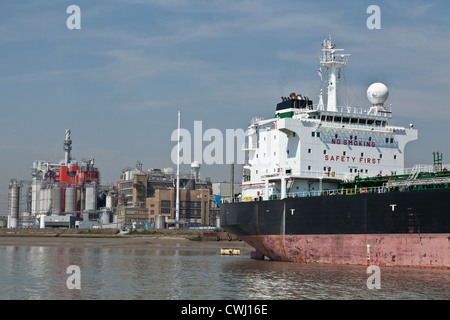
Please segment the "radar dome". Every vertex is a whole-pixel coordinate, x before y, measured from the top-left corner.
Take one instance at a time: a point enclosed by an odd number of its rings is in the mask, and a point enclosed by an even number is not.
[[[389,95],[389,91],[387,87],[382,83],[372,83],[374,84],[370,85],[367,91],[367,96],[370,102],[374,105],[383,105],[384,103],[387,99]]]

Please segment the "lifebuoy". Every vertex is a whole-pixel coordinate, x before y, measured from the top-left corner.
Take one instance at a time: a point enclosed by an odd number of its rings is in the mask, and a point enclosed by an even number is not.
[[[361,188],[361,193],[366,193],[367,191],[367,189],[365,188]]]

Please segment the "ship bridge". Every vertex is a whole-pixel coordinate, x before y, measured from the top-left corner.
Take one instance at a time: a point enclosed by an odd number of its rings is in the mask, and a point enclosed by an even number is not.
[[[287,97],[282,97],[276,108],[274,118],[264,120],[255,118],[248,128],[246,142],[243,148],[247,154],[243,175],[243,197],[268,199],[273,195],[283,199],[290,192],[309,192],[334,189],[340,181],[353,180],[356,176],[365,177],[393,174],[404,170],[404,151],[407,143],[417,139],[419,133],[411,127],[402,127],[388,125],[392,115],[391,106],[384,106],[390,92],[384,84],[377,82],[367,88],[367,97],[371,104],[369,108],[345,106],[336,106],[336,83],[338,71],[347,65],[349,54],[342,54],[342,49],[337,49],[329,37],[322,44],[321,66],[326,68],[328,73],[327,88],[327,105],[323,104],[322,89],[319,95],[319,101],[316,105],[306,95],[292,93]]]

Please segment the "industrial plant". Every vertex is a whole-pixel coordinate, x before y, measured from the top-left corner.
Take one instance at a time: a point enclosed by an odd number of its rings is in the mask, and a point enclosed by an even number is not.
[[[31,174],[31,180],[25,180],[11,179],[9,186],[7,228],[16,228],[37,227],[41,228],[50,227],[91,227],[100,223],[106,225],[114,222],[114,202],[118,191],[113,186],[100,186],[100,172],[94,165],[94,158],[83,158],[80,163],[72,157],[72,141],[70,137],[71,132],[68,128],[65,133],[65,138],[63,143],[64,159],[56,163],[42,160],[35,160],[32,165]]]
[[[109,228],[117,229],[128,228],[148,229],[153,228],[162,229],[171,227],[192,228],[218,227],[220,223],[218,216],[221,199],[231,197],[232,193],[240,193],[240,185],[228,182],[212,183],[209,178],[200,179],[200,164],[196,162],[191,163],[191,172],[179,177],[178,204],[178,218],[176,209],[177,195],[177,181],[172,168],[143,170],[141,161],[137,161],[136,167],[123,169],[116,184],[100,185],[100,172],[94,165],[94,157],[83,158],[80,164],[72,155],[71,131],[67,128],[63,142],[64,158],[58,162],[35,160],[32,164],[30,180],[11,179],[9,186],[7,220],[0,220],[0,227],[15,228]]]

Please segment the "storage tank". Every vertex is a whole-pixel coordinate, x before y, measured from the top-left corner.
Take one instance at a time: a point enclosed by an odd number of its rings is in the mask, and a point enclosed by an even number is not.
[[[17,225],[19,217],[19,196],[20,188],[17,180],[16,179],[12,179],[11,178],[9,187],[8,206],[8,228],[17,228]]]
[[[110,194],[108,194],[106,198],[106,208],[112,209],[113,205],[113,196]]]
[[[30,212],[24,211],[26,212],[22,212],[20,222],[21,220],[21,227],[26,228],[28,228],[32,226],[33,222],[34,219],[32,217]]]
[[[39,202],[37,203],[38,207],[38,213],[44,213],[45,199],[45,190],[47,189],[41,189],[39,195]]]
[[[220,217],[217,217],[216,220],[216,226],[217,228],[221,228],[220,221]]]
[[[41,214],[39,220],[40,218],[40,227],[41,229],[45,228],[45,216],[46,216],[45,214]]]
[[[32,215],[35,215],[39,213],[40,211],[40,195],[41,185],[41,181],[35,178],[33,178],[32,183],[32,204],[31,211]]]
[[[97,197],[96,186],[88,186],[90,187],[86,187],[86,203],[85,210],[91,211],[95,211],[97,207]]]
[[[158,229],[165,229],[165,216],[161,215],[157,215],[159,216],[156,216],[155,221],[155,228]]]
[[[75,213],[76,209],[76,189],[71,187],[65,189],[65,210],[63,210],[67,213]]]
[[[42,208],[41,213],[48,214],[50,210],[51,200],[51,189],[49,188],[47,188],[43,190],[41,188],[41,192],[43,199]]]
[[[109,224],[110,222],[110,215],[111,211],[106,208],[104,208],[100,211],[99,218],[99,223],[102,224]]]
[[[52,213],[50,212],[51,206],[51,189],[49,188],[48,187],[45,191],[45,212],[48,213]]]
[[[63,189],[60,187],[56,187],[52,189],[51,190],[51,198],[52,210],[52,214],[56,214],[58,215],[62,214],[62,202],[63,196],[62,198],[63,193]]]
[[[47,194],[48,189],[43,189],[41,188],[39,196],[40,200],[39,201],[39,213],[41,213],[46,214],[48,211],[48,207],[47,203],[48,193]]]

